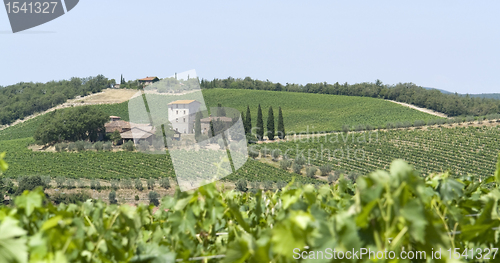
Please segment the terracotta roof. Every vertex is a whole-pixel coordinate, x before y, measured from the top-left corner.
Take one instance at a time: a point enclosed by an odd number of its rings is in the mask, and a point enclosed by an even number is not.
[[[177,104],[190,104],[194,102],[198,102],[199,103],[198,101],[194,100],[179,100],[169,103],[168,104],[168,105]]]
[[[145,77],[147,78],[140,79],[138,80],[145,81],[152,81],[159,78],[155,77]]]
[[[232,122],[232,118],[226,117],[209,117],[207,118],[201,119],[200,122],[205,122],[203,123],[209,122],[213,119],[215,120],[219,120],[225,122]]]
[[[110,133],[116,131],[114,130],[118,130],[120,132],[122,132],[123,129],[130,129],[131,127],[130,123],[126,121],[120,120],[116,120],[118,121],[111,121],[105,124],[106,133]]]

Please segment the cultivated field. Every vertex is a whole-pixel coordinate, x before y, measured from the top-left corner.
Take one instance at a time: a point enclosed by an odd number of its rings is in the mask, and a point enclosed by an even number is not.
[[[377,169],[387,169],[393,159],[404,159],[425,175],[435,172],[443,172],[450,170],[454,176],[461,176],[470,174],[483,178],[494,173],[500,144],[500,127],[496,121],[485,126],[467,127],[458,126],[450,127],[428,127],[424,130],[417,129],[409,130],[404,129],[383,131],[339,133],[323,136],[313,136],[292,141],[259,145],[258,148],[267,147],[271,150],[277,148],[291,158],[302,155],[313,165],[318,166],[329,164],[333,169],[347,173],[364,174]]]

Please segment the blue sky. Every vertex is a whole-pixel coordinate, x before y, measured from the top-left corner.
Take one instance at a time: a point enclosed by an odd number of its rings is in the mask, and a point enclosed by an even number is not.
[[[287,1],[153,1],[110,1],[82,0],[74,9],[58,19],[24,32],[12,34],[6,12],[0,8],[0,86],[25,81],[41,82],[102,74],[109,78],[119,79],[122,73],[127,80],[151,76],[167,77],[177,72],[193,69],[203,78],[249,77],[283,83],[336,82],[356,83],[380,79],[385,83],[412,82],[419,85],[464,93],[481,93],[500,92],[500,80],[497,76],[500,68],[500,16],[497,15],[500,3],[493,1]]]

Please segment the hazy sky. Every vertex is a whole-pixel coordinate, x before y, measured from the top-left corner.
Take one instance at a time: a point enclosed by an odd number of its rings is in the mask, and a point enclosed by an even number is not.
[[[75,8],[58,19],[24,32],[12,34],[5,9],[0,9],[0,86],[31,81],[41,82],[102,74],[109,78],[119,79],[122,73],[127,80],[151,76],[167,77],[176,72],[195,69],[200,77],[208,79],[232,77],[239,78],[249,77],[283,83],[338,82],[352,83],[381,80],[385,83],[412,82],[422,86],[433,87],[461,93],[479,93],[500,92],[500,21],[498,1],[279,1],[132,1],[128,0],[112,1],[82,0]]]

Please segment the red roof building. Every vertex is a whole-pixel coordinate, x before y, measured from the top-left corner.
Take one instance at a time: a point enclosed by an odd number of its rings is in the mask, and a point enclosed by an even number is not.
[[[147,85],[149,85],[158,81],[159,81],[159,78],[157,77],[145,77],[147,78],[143,78],[138,80],[140,84]]]

